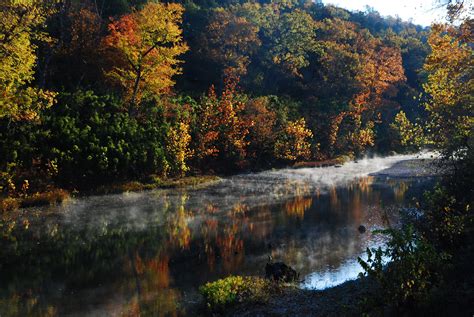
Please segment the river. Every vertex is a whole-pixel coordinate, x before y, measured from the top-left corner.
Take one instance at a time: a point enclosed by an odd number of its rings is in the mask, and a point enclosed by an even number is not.
[[[183,316],[192,314],[199,301],[198,287],[204,283],[233,274],[262,275],[269,255],[294,267],[304,280],[299,286],[310,289],[323,289],[356,278],[361,269],[357,262],[357,256],[363,256],[366,248],[383,245],[385,239],[371,231],[398,224],[398,209],[410,207],[414,199],[433,186],[433,177],[416,175],[417,169],[400,174],[395,166],[403,162],[422,162],[432,155],[427,154],[373,158],[347,163],[340,167],[308,168],[275,170],[226,178],[206,186],[77,198],[57,206],[27,209],[10,216],[6,214],[1,218],[0,291],[0,316]],[[368,232],[361,234],[358,230],[359,225],[364,225]]]

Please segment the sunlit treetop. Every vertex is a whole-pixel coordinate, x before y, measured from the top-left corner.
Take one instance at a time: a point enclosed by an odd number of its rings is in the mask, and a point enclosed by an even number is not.
[[[124,88],[126,98],[134,105],[138,104],[144,94],[160,95],[168,91],[170,87],[174,85],[173,76],[180,73],[180,61],[177,57],[187,51],[189,47],[183,42],[182,31],[180,26],[184,9],[181,5],[172,3],[164,4],[150,2],[141,9],[112,22],[109,26],[109,34],[105,40],[105,44],[109,49],[110,55],[114,62],[114,68],[107,74],[110,78],[118,83]]]
[[[0,117],[8,117],[15,120],[26,119],[34,119],[40,109],[52,105],[55,94],[31,87],[34,76],[37,59],[36,52],[37,47],[36,43],[40,41],[51,42],[52,40],[43,30],[47,16],[53,12],[47,3],[42,3],[35,1],[17,1],[1,4],[0,21]]]

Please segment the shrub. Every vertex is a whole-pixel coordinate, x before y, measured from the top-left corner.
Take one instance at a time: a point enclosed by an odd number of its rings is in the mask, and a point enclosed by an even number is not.
[[[227,307],[237,303],[250,301],[255,302],[263,302],[267,300],[269,295],[277,286],[273,284],[269,281],[262,278],[256,277],[229,276],[229,277],[208,283],[200,287],[199,291],[204,296],[207,308],[213,311],[219,311]]]
[[[79,91],[73,94],[62,94],[58,99],[58,105],[43,114],[44,127],[49,133],[40,146],[40,152],[51,161],[56,162],[59,172],[58,177],[61,182],[86,183],[108,181],[118,179],[134,178],[149,174],[166,174],[169,167],[163,146],[167,129],[158,107],[151,107],[149,113],[139,118],[134,118],[124,111],[122,103],[112,96],[97,96],[92,91],[84,92]]]
[[[444,185],[437,185],[433,191],[425,193],[425,221],[421,223],[421,228],[425,234],[429,237],[430,241],[443,248],[451,248],[460,242],[472,223],[472,211],[471,202],[469,198],[469,189],[464,189],[458,188],[455,194],[452,189],[448,190]]]
[[[0,199],[0,211],[8,211],[17,209],[20,205],[20,203],[18,199],[17,198],[7,197],[3,199]]]
[[[437,253],[434,247],[414,230],[414,227],[410,225],[401,230],[391,229],[383,230],[378,232],[388,235],[390,239],[385,249],[380,248],[376,249],[367,248],[368,258],[365,262],[362,258],[357,259],[367,275],[376,279],[380,285],[382,290],[380,301],[384,303],[391,303],[397,307],[414,304],[426,300],[432,288],[440,282],[440,275],[443,264],[448,258],[447,254],[441,253]],[[389,261],[387,265],[384,264]]]
[[[42,193],[36,193],[27,197],[26,197],[21,200],[20,207],[27,208],[25,207],[39,206],[52,205],[61,203],[69,198],[70,196],[68,192],[64,190],[58,189],[50,189],[46,192]]]
[[[385,249],[380,248],[376,249],[367,249],[368,258],[366,262],[360,258],[358,260],[364,270],[366,275],[375,279],[380,284],[382,291],[380,300],[385,303],[389,302],[399,307],[416,303],[426,300],[433,286],[440,282],[441,270],[445,261],[449,258],[447,254],[437,252],[432,244],[418,234],[411,225],[400,230],[392,229],[384,230],[380,232],[389,236],[390,240]],[[387,265],[384,264],[388,261]]]

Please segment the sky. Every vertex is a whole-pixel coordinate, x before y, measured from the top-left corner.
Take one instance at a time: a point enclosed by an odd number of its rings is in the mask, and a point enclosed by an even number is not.
[[[366,6],[370,6],[380,13],[383,17],[389,15],[394,16],[398,15],[403,20],[407,21],[412,18],[413,23],[425,26],[429,25],[434,21],[442,21],[445,13],[444,9],[437,8],[437,4],[436,0],[323,0],[323,4],[332,4],[351,10],[365,11]]]

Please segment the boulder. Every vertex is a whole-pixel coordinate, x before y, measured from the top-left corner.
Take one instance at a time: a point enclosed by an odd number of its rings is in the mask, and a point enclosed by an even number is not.
[[[266,264],[265,271],[266,275],[265,275],[267,279],[271,279],[276,281],[287,282],[293,282],[299,280],[299,275],[294,269],[282,262],[276,262],[274,263],[270,262]]]

